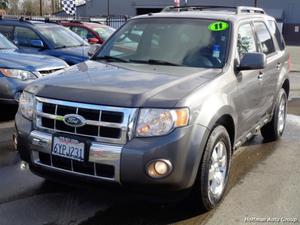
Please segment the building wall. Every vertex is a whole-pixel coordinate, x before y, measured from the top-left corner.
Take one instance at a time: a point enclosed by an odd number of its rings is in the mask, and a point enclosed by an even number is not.
[[[88,0],[85,6],[78,7],[78,15],[84,17],[93,16],[118,15],[122,15],[135,16],[137,13],[138,8],[140,12],[147,13],[147,10],[152,11],[150,10],[156,11],[170,5],[174,5],[174,0]],[[257,6],[263,8],[267,10],[283,10],[284,15],[283,24],[284,22],[283,30],[284,36],[288,43],[295,43],[300,44],[300,32],[298,28],[300,27],[300,0],[257,0]],[[217,5],[236,6],[241,5],[250,6],[254,6],[255,0],[188,0],[188,5]],[[184,4],[184,0],[181,0],[181,3]],[[109,1],[109,7],[107,6]]]

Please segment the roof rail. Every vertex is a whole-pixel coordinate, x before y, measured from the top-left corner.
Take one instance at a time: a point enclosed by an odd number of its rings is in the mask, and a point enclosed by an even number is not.
[[[223,9],[235,10],[238,8],[230,6],[226,6],[208,5],[186,5],[184,6],[168,6],[166,7],[161,11],[166,12],[170,12],[179,11],[177,12],[186,11],[201,11],[209,9],[213,9],[218,10],[218,9],[222,10]]]
[[[237,14],[248,13],[252,13],[265,14],[265,12],[262,8],[252,7],[244,6],[241,6],[237,7]]]
[[[174,12],[191,11],[195,11],[214,10],[229,10],[234,12],[237,14],[246,14],[248,13],[265,14],[265,12],[263,9],[254,7],[242,6],[234,7],[236,6],[227,6],[209,5],[188,5],[184,6],[169,6],[163,9],[162,12]]]
[[[21,22],[25,22],[30,23],[33,21],[38,21],[48,23],[59,23],[64,21],[67,22],[81,23],[82,22],[89,22],[100,23],[101,21],[103,22],[100,17],[80,17],[76,18],[72,17],[68,17],[50,16],[44,16],[46,17],[38,16],[25,16],[7,15],[0,15],[0,20],[5,20],[3,19],[12,20],[18,20]]]

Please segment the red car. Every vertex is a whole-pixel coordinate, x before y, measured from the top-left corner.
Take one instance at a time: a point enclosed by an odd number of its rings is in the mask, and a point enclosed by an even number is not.
[[[111,27],[102,24],[90,22],[86,22],[68,21],[61,21],[60,24],[71,29],[74,32],[84,39],[88,41],[91,44],[102,44],[114,33],[115,29]]]

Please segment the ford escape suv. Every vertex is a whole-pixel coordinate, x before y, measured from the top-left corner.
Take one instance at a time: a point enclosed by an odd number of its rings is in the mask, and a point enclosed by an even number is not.
[[[80,181],[106,184],[111,183],[124,187],[151,193],[176,193],[188,191],[197,202],[208,210],[214,208],[222,199],[228,180],[232,156],[235,150],[260,130],[266,140],[277,140],[284,132],[289,91],[288,64],[288,56],[283,38],[279,31],[274,18],[267,15],[262,9],[245,7],[225,7],[191,6],[189,7],[169,7],[160,13],[140,16],[133,18],[117,31],[99,50],[91,60],[69,68],[59,76],[45,77],[28,86],[21,97],[19,109],[16,118],[18,149],[23,160],[29,163],[30,169],[35,173],[49,179]]]

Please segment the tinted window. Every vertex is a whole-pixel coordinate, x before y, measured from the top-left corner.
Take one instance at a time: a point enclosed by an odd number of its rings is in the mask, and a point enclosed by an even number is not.
[[[251,52],[257,52],[257,48],[255,39],[254,34],[252,28],[250,24],[243,24],[245,25],[241,25],[238,32],[238,44],[237,42],[239,55],[240,57],[242,56],[246,53]]]
[[[14,36],[14,43],[20,46],[31,47],[31,41],[34,40],[40,40],[39,36],[33,31],[30,29],[23,27],[15,27]]]
[[[285,48],[285,43],[281,33],[279,30],[279,29],[275,21],[268,21],[268,26],[270,30],[270,31],[274,36],[275,37],[278,44],[280,50],[284,50]]]
[[[11,40],[12,40],[13,36],[13,26],[9,26],[1,25],[0,28],[0,33],[1,33],[7,38]]]
[[[259,42],[261,43],[262,52],[266,54],[267,55],[271,54],[271,53],[275,52],[275,49],[273,41],[271,36],[266,26],[263,22],[256,22],[255,24],[255,28]]]
[[[226,61],[226,56],[230,30],[230,23],[204,19],[162,18],[148,19],[132,20],[124,26],[105,44],[98,57],[105,56],[112,56],[120,58],[130,62],[146,63],[156,61],[190,67],[217,68],[223,67]],[[215,24],[227,25],[222,29],[222,25],[218,30],[209,29]]]

